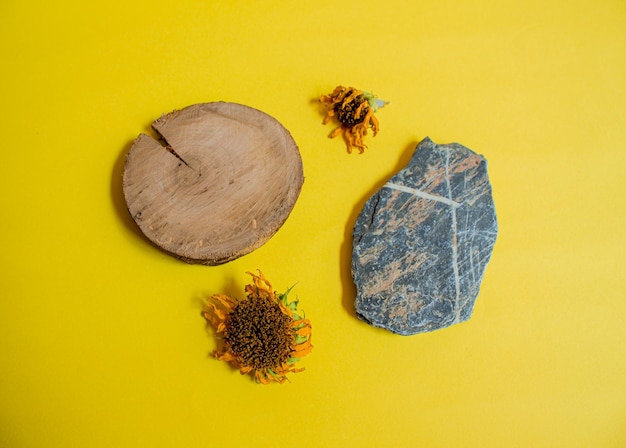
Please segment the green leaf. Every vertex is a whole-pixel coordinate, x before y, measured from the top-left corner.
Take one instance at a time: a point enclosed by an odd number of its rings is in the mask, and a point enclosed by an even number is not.
[[[307,341],[308,339],[308,337],[306,336],[296,335],[294,340],[296,344],[299,344]]]
[[[281,301],[283,296],[284,297],[286,301],[288,295],[291,291],[297,284],[297,283],[287,289],[283,294],[279,294],[279,296],[281,297]]]

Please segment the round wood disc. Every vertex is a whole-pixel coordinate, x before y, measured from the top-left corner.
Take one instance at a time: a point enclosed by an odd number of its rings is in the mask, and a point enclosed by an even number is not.
[[[152,127],[161,137],[159,141],[142,133],[134,142],[126,158],[123,180],[123,191],[130,214],[146,237],[166,252],[188,262],[215,265],[224,263],[251,252],[269,240],[287,219],[299,195],[304,180],[301,156],[296,144],[288,131],[274,118],[256,109],[235,103],[218,102],[197,104],[167,114],[153,122]]]

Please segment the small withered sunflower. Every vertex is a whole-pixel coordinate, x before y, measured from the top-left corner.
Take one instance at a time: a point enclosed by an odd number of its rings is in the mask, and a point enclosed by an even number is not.
[[[374,114],[380,108],[384,107],[388,102],[380,100],[373,94],[351,87],[337,86],[331,94],[321,96],[319,100],[328,111],[323,121],[325,126],[334,116],[341,125],[328,135],[331,139],[343,134],[346,143],[348,152],[351,153],[353,148],[358,148],[359,152],[363,153],[366,147],[363,139],[371,127],[375,137],[379,130],[379,123]]]
[[[241,300],[222,294],[215,294],[207,300],[202,314],[215,329],[219,337],[223,338],[224,345],[222,349],[215,352],[214,356],[219,360],[229,362],[240,369],[241,374],[252,374],[256,381],[263,384],[268,384],[274,381],[280,383],[287,381],[287,374],[300,372],[305,369],[296,367],[297,362],[312,350],[311,339],[311,323],[297,310],[298,300],[288,301],[288,295],[293,286],[282,294],[276,292],[260,270],[258,275],[248,272],[254,282],[245,286],[246,299]]]

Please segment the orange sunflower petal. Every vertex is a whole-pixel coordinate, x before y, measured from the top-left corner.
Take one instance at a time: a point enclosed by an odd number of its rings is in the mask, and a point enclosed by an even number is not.
[[[308,354],[312,351],[313,347],[309,342],[307,339],[307,342],[306,342],[295,347],[294,353],[293,351],[292,353],[292,357],[297,358],[301,358]]]
[[[344,130],[344,128],[340,126],[341,127],[336,128],[329,136],[329,138],[334,138],[341,134]]]
[[[255,375],[256,380],[263,384],[268,384],[271,382],[268,378],[266,373],[261,370],[256,370]]]
[[[229,296],[225,294],[215,294],[210,297],[210,300],[214,300],[218,302],[222,305],[227,309],[229,310],[236,306],[237,302],[236,300]]]
[[[312,327],[310,326],[305,326],[295,331],[295,334],[301,336],[306,336],[311,334],[312,332]]]
[[[221,310],[211,303],[206,304],[210,307],[211,307],[211,311],[213,315],[214,316],[221,322],[225,321],[227,317],[227,313],[225,311]]]

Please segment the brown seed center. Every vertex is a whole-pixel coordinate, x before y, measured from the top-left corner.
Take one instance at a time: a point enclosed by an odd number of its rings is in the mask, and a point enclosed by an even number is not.
[[[246,300],[239,302],[230,314],[226,324],[225,338],[231,349],[242,365],[249,366],[255,369],[276,368],[288,360],[293,350],[292,346],[294,335],[291,318],[282,312],[279,305],[263,298],[249,296]]]
[[[367,99],[362,95],[358,95],[357,97],[348,103],[338,103],[334,105],[333,109],[338,120],[346,127],[352,127],[364,121],[366,114],[365,108],[362,109],[359,116],[354,116],[359,106]],[[346,97],[352,95],[352,90],[346,94]]]

